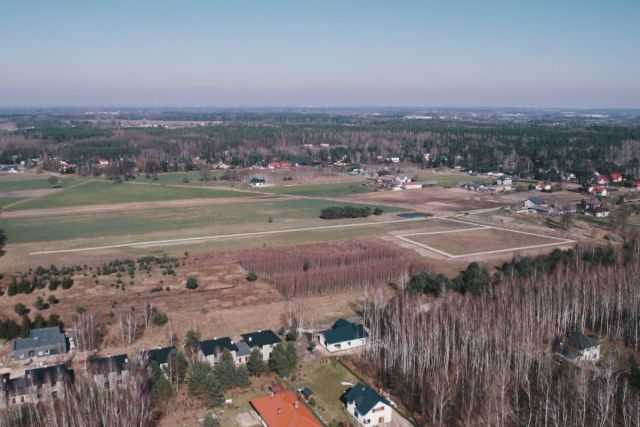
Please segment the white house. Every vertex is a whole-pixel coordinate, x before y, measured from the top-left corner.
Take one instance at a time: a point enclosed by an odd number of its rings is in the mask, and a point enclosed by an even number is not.
[[[571,333],[568,333],[559,340],[556,350],[556,354],[563,358],[576,362],[597,362],[600,357],[600,344],[594,339],[579,332],[575,332]]]
[[[336,352],[365,346],[368,335],[363,326],[363,325],[351,322],[341,318],[335,322],[331,329],[321,332],[318,337],[320,344],[330,352]]]
[[[268,361],[271,354],[276,345],[282,341],[273,331],[269,330],[262,331],[258,330],[257,332],[253,332],[241,335],[244,341],[250,349],[259,348],[262,354],[264,361]]]
[[[219,361],[221,356],[225,349],[229,350],[234,358],[235,360],[238,349],[234,341],[227,337],[220,338],[214,337],[213,339],[201,341],[199,344],[199,349],[198,353],[199,359],[213,366]]]
[[[261,178],[253,177],[250,181],[250,185],[253,187],[264,187],[266,184],[266,180]]]
[[[373,426],[380,425],[391,422],[393,411],[388,400],[379,395],[376,391],[360,382],[343,394],[342,399],[346,406],[348,413],[354,417],[360,425],[367,426]]]

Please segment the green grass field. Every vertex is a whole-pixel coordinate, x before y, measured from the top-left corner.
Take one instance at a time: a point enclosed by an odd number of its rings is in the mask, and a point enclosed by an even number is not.
[[[346,411],[344,406],[340,398],[349,386],[343,386],[340,382],[348,382],[354,384],[360,381],[341,364],[330,359],[325,359],[310,364],[304,365],[297,376],[294,384],[296,388],[302,388],[306,386],[312,389],[315,394],[316,404],[313,408],[328,424],[333,421],[349,423],[353,424],[354,420]]]
[[[32,177],[34,176],[25,177],[21,176],[17,177],[4,177],[0,178],[0,192],[19,191],[42,189],[48,189],[53,187],[47,182],[48,176],[42,175],[44,176]],[[59,183],[56,187],[60,187],[64,188],[69,186],[78,181],[74,178],[62,177]]]
[[[365,181],[350,181],[348,182],[329,183],[323,184],[283,185],[278,185],[261,189],[258,191],[270,193],[291,195],[315,197],[335,197],[353,194],[367,193],[373,191],[369,188],[364,186]]]
[[[370,221],[371,218],[335,221],[322,220],[318,217],[321,209],[336,203],[322,200],[302,199],[300,200],[258,201],[175,208],[151,209],[138,209],[97,213],[79,213],[2,219],[0,228],[4,228],[10,243],[24,243],[115,236],[136,236],[148,234],[161,235],[200,235],[204,232],[215,234],[226,234],[321,225],[329,225],[357,221]],[[402,210],[384,207],[385,212],[393,212]]]
[[[166,186],[132,182],[128,183],[116,184],[110,181],[79,181],[81,183],[50,195],[34,198],[9,209],[14,210],[56,208],[73,206],[133,202],[173,200],[198,198],[227,197],[244,197],[252,194],[197,187],[190,188]]]

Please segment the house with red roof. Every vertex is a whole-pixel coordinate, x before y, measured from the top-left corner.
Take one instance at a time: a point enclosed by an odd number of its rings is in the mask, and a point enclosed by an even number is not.
[[[259,415],[263,425],[269,427],[321,427],[322,425],[315,417],[309,409],[298,399],[297,395],[290,391],[286,391],[252,399],[250,402],[252,406]]]
[[[618,183],[622,182],[623,180],[623,176],[619,173],[615,172],[611,174],[611,182]]]

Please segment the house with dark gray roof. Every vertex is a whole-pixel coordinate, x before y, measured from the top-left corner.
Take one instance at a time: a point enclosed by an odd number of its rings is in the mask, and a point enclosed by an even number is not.
[[[150,349],[142,352],[142,359],[148,364],[152,362],[156,362],[161,368],[168,366],[169,354],[176,348],[173,346],[169,346],[167,347],[159,347],[155,349]]]
[[[330,352],[337,352],[366,346],[368,335],[362,324],[354,323],[342,318],[337,320],[331,328],[320,333],[318,337],[319,343]]]
[[[228,337],[219,338],[215,337],[212,339],[199,342],[199,357],[201,360],[213,365],[218,362],[225,349],[230,351],[235,360],[238,348],[232,339]]]
[[[563,359],[575,362],[595,362],[599,360],[600,356],[600,343],[595,339],[578,332],[572,332],[566,334],[557,341],[555,351],[558,356]]]
[[[126,387],[129,380],[129,361],[127,353],[119,355],[93,358],[89,360],[87,366],[88,372],[99,387],[103,389],[108,389],[116,387]]]
[[[391,422],[393,411],[389,401],[374,390],[366,385],[358,383],[344,393],[341,399],[346,406],[347,412],[353,416],[360,425],[372,426],[379,425]]]
[[[277,344],[281,342],[281,339],[271,330],[257,330],[259,331],[243,334],[242,335],[243,340],[250,349],[259,348],[263,356],[263,361],[268,361],[271,353]]]
[[[8,374],[0,375],[0,409],[27,403],[36,403],[49,401],[53,399],[64,397],[65,393],[65,383],[73,381],[73,371],[70,370],[63,364],[49,366],[25,370],[24,376],[13,378]]]
[[[29,337],[25,338],[18,338],[14,341],[13,350],[13,358],[17,361],[23,361],[32,358],[43,358],[67,353],[68,349],[67,341],[65,336],[60,330],[59,326],[34,329],[30,331]]]

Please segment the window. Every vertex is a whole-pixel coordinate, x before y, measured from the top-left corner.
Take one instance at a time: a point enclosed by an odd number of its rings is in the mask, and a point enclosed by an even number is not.
[[[379,416],[378,423],[384,423],[385,421],[385,420],[384,416],[380,417]]]

